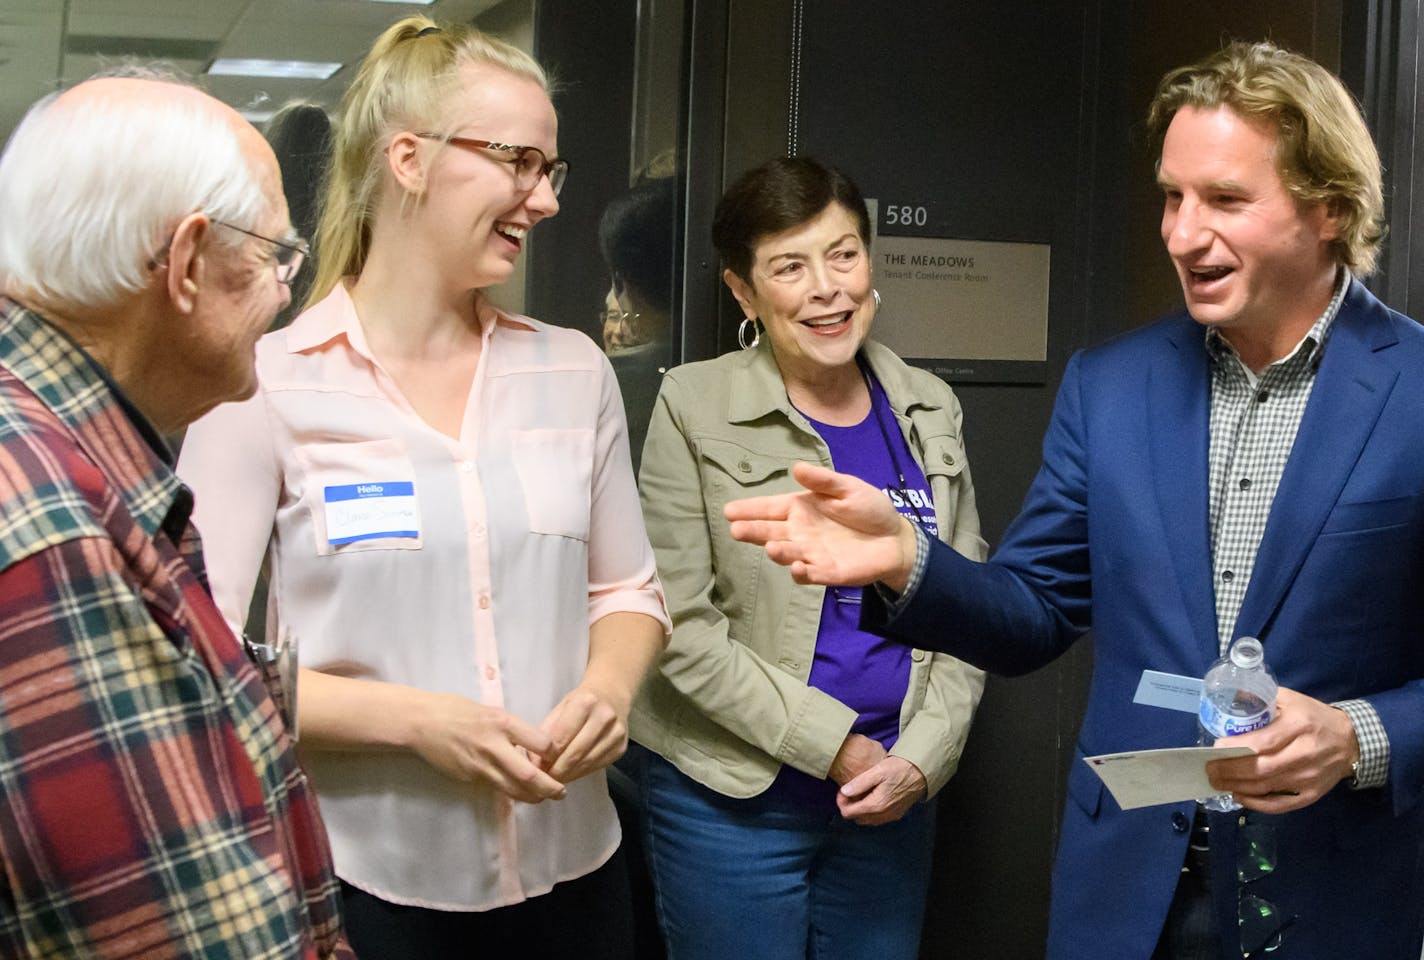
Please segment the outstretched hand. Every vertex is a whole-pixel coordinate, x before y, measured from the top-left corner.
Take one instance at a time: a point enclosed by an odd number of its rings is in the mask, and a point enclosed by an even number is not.
[[[788,567],[795,582],[829,585],[862,585],[880,581],[898,592],[906,586],[914,561],[916,545],[914,527],[897,512],[884,492],[857,478],[806,462],[793,466],[793,476],[806,491],[729,502],[724,509],[734,539],[763,546],[771,560]]]

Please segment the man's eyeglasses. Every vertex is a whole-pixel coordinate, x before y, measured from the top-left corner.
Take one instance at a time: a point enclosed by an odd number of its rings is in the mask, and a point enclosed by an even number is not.
[[[278,281],[289,285],[298,273],[309,252],[309,246],[306,240],[299,238],[288,240],[279,240],[262,235],[221,220],[213,219],[211,223],[228,228],[274,245],[274,258],[276,262],[276,272]]]
[[[307,241],[299,237],[289,240],[277,240],[217,219],[210,219],[211,223],[228,228],[274,245],[274,259],[276,267],[276,278],[281,283],[289,285],[298,273],[310,251]],[[172,237],[147,263],[147,269],[152,271],[166,265],[166,260],[172,241]]]
[[[568,161],[558,158],[551,160],[539,148],[457,136],[443,136],[427,132],[414,134],[420,138],[437,140],[469,150],[492,150],[505,154],[509,159],[502,161],[513,167],[515,174],[515,185],[519,191],[533,190],[541,177],[548,176],[552,192],[557,196],[563,186],[569,167]]]

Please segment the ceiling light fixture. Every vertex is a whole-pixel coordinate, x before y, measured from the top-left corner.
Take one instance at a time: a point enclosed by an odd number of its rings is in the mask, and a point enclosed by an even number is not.
[[[328,62],[286,61],[255,59],[236,59],[223,58],[214,60],[207,73],[214,76],[235,76],[324,80],[329,78],[341,68],[343,64]]]

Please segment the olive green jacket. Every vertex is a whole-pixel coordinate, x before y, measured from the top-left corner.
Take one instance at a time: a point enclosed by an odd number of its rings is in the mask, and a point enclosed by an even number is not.
[[[730,797],[747,798],[765,791],[783,763],[823,779],[857,716],[852,708],[808,685],[825,587],[798,585],[758,547],[732,540],[722,509],[732,499],[799,490],[789,470],[797,460],[831,464],[828,446],[789,401],[768,342],[757,348],[675,368],[664,377],[647,433],[639,479],[644,514],[674,626],[668,650],[637,696],[630,718],[630,735],[696,780]],[[986,555],[960,430],[961,408],[949,386],[927,372],[909,367],[884,346],[868,341],[863,350],[882,385],[909,447],[929,480],[941,538],[966,556],[980,561]],[[900,719],[901,734],[892,752],[920,768],[932,797],[955,772],[984,683],[982,672],[948,656],[916,649]]]

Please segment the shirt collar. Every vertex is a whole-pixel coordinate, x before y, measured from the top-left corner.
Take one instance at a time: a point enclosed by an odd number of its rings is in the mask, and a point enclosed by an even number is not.
[[[347,278],[337,284],[327,296],[301,313],[284,331],[286,346],[288,353],[301,353],[324,346],[343,337],[355,352],[374,363],[375,359],[370,349],[347,285],[355,278]],[[486,340],[494,326],[518,328],[532,331],[533,327],[527,319],[515,314],[505,314],[480,297],[477,302],[478,319]]]
[[[163,528],[176,543],[191,514],[192,497],[173,472],[174,455],[164,439],[101,365],[67,334],[35,312],[5,297],[0,297],[0,362],[77,435],[82,446],[110,480],[129,512],[150,537]],[[140,442],[115,431],[116,412]]]
[[[1313,373],[1319,366],[1332,325],[1353,277],[1347,267],[1340,266],[1332,298],[1325,309],[1299,343],[1284,357],[1270,364],[1268,368],[1288,364],[1303,356],[1308,369]],[[1248,375],[1248,379],[1255,380],[1255,373],[1246,368],[1236,351],[1216,327],[1208,327],[1204,334],[1206,349],[1216,363],[1234,359]]]

